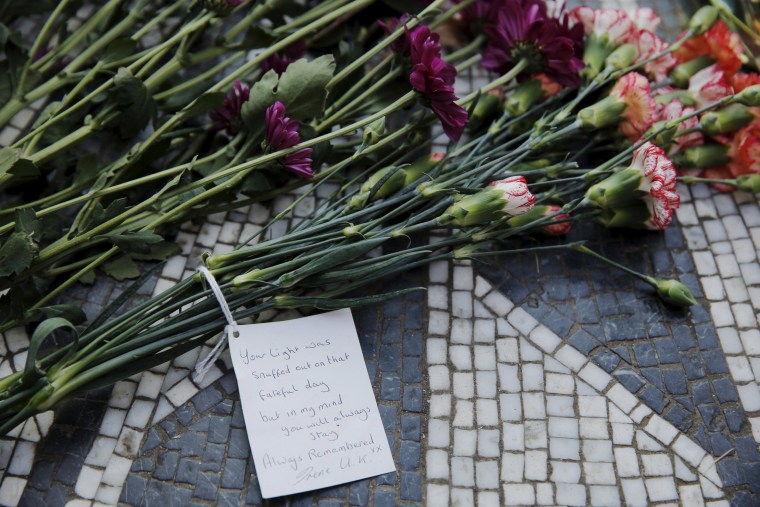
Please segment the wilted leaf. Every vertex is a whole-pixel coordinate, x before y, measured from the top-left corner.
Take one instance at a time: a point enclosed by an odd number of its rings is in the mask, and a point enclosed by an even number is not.
[[[126,207],[127,199],[125,198],[119,198],[112,202],[104,209],[100,202],[96,203],[90,217],[90,221],[85,230],[89,230],[116,217],[124,212],[128,208]]]
[[[109,276],[119,281],[127,279],[137,278],[140,274],[139,266],[128,256],[124,255],[113,261],[105,263],[102,268]]]
[[[38,251],[38,247],[30,235],[22,232],[13,232],[8,238],[0,247],[0,277],[5,277],[20,273],[29,267]]]

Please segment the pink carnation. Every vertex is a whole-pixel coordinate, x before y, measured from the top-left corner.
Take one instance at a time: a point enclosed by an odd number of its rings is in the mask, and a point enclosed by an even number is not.
[[[692,76],[689,81],[689,92],[695,100],[700,108],[708,105],[725,97],[733,94],[732,88],[725,76],[723,71],[716,65],[712,65],[699,71]]]
[[[699,120],[696,115],[686,120],[681,121],[677,126],[676,135],[672,146],[669,151],[669,155],[672,156],[676,153],[692,146],[703,144],[704,140],[702,132],[696,131],[683,135],[678,135],[687,130],[693,129],[699,126]],[[679,99],[674,99],[664,105],[661,105],[658,114],[658,121],[667,121],[677,119],[694,112],[696,108],[688,106],[686,108]]]
[[[626,107],[622,114],[623,120],[620,124],[620,129],[629,140],[636,140],[651,126],[655,119],[656,105],[650,94],[650,84],[647,78],[637,73],[633,72],[625,75],[619,79],[610,92],[610,96],[614,97],[620,102],[626,103]]]
[[[636,28],[640,30],[645,30],[651,32],[655,32],[661,21],[653,9],[646,7],[642,8],[634,8],[629,15]]]
[[[634,45],[639,53],[636,62],[641,62],[663,52],[669,48],[668,44],[658,36],[652,32],[647,30],[641,30],[630,39],[630,43]],[[677,59],[669,52],[663,56],[655,60],[645,64],[643,68],[652,79],[656,81],[662,81],[666,79],[671,71],[678,63]]]
[[[635,30],[634,23],[627,13],[621,10],[608,8],[596,9],[586,6],[581,6],[570,11],[570,17],[582,25],[587,36],[593,34],[599,38],[607,37],[612,44],[616,45],[620,45],[629,41]]]

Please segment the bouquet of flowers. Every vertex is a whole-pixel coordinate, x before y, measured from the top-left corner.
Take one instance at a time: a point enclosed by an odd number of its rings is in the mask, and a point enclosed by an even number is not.
[[[80,197],[106,219],[69,241],[101,240],[110,248],[82,268],[91,271],[104,255],[148,255],[157,226],[208,212],[214,196],[230,196],[229,207],[272,197],[277,188],[243,200],[233,196],[254,170],[272,165],[311,179],[308,195],[324,182],[341,176],[343,184],[308,217],[280,236],[202,260],[219,282],[236,319],[255,318],[266,310],[288,308],[333,309],[376,302],[399,294],[359,295],[356,289],[435,260],[471,258],[526,250],[508,245],[516,237],[563,236],[577,220],[594,220],[606,226],[662,230],[668,226],[679,203],[677,166],[688,172],[683,181],[704,181],[749,191],[760,189],[760,175],[741,165],[741,155],[754,149],[754,138],[741,132],[753,123],[760,100],[760,86],[751,72],[739,72],[744,53],[725,25],[734,18],[708,6],[695,13],[686,32],[670,45],[653,34],[658,20],[651,10],[622,11],[581,7],[570,11],[538,0],[464,1],[445,11],[435,11],[443,2],[433,2],[418,14],[380,20],[386,34],[333,70],[326,56],[293,62],[279,77],[273,67],[248,88],[226,77],[222,82],[234,89],[210,116],[223,140],[236,146],[209,160],[194,157],[173,168],[129,180],[143,182],[175,177],[153,197],[114,214],[98,202],[103,186]],[[119,316],[112,306],[80,332],[64,314],[41,322],[33,334],[25,369],[0,380],[0,433],[8,432],[29,416],[48,409],[72,393],[113,382],[161,363],[215,337],[225,324],[215,300],[198,274]],[[676,280],[658,279],[614,263],[577,241],[528,248],[572,248],[618,266],[651,285],[666,303],[686,307],[696,302],[688,288]],[[37,260],[35,215],[22,205],[16,211],[12,233],[0,249],[0,258],[11,237],[30,245],[31,259],[15,276],[46,263]],[[184,105],[146,139],[183,137],[186,111],[198,113],[216,87]],[[490,84],[459,99],[453,90],[457,72],[479,63],[493,75]],[[440,124],[450,142],[445,152],[421,156],[410,149],[425,141],[430,124]],[[67,329],[74,335],[69,344],[43,357],[39,352],[45,339],[57,329]],[[740,63],[729,76],[717,66],[728,50]],[[434,28],[444,25],[452,32],[448,56]],[[408,247],[410,236],[432,231],[445,233]],[[384,119],[393,112],[404,116],[404,125],[394,130]],[[338,158],[317,158],[317,150],[341,152]],[[741,136],[749,144],[741,151],[730,148]],[[200,178],[181,179],[202,166]],[[110,223],[137,227],[108,229]],[[733,162],[744,169],[728,173]],[[273,219],[279,221],[296,203]],[[392,244],[393,252],[377,253]]]

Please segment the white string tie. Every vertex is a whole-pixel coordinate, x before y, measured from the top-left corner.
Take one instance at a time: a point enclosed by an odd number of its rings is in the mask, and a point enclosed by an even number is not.
[[[197,271],[202,274],[209,285],[220,306],[226,320],[228,324],[225,328],[222,336],[208,355],[196,364],[193,375],[193,379],[196,383],[201,381],[205,375],[210,369],[221,354],[230,336],[236,337],[239,336],[238,324],[234,320],[232,313],[214,276],[205,266],[201,265]]]

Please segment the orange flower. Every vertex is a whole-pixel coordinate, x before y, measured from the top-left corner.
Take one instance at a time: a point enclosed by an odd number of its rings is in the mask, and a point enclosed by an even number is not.
[[[756,121],[736,132],[732,138],[729,146],[728,153],[732,160],[729,164],[729,168],[734,177],[745,174],[756,173],[760,173],[760,124]]]
[[[708,31],[701,35],[688,40],[675,53],[680,62],[687,62],[701,56],[707,56],[715,60],[717,66],[729,76],[733,75],[741,68],[743,51],[740,38],[736,33],[732,32],[722,20],[717,20]]]
[[[730,81],[735,93],[739,93],[746,88],[753,85],[760,84],[760,74],[751,72],[749,73],[738,73],[734,75],[730,78]]]

